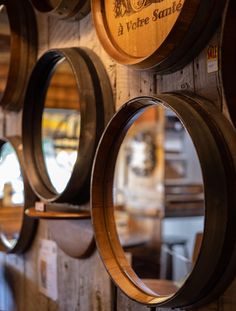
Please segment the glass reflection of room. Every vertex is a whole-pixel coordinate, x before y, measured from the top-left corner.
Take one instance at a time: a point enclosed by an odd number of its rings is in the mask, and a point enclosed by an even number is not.
[[[78,150],[80,133],[80,114],[78,89],[73,71],[70,65],[66,59],[62,57],[62,60],[57,63],[49,83],[45,99],[45,106],[43,114],[42,127],[42,144],[44,159],[48,175],[51,182],[56,191],[59,193],[63,192],[71,176],[76,159]]]
[[[163,294],[171,294],[178,290],[193,267],[192,256],[194,251],[195,237],[199,231],[202,232],[203,228],[204,202],[202,174],[195,148],[189,135],[175,113],[161,104],[158,107],[148,109],[140,115],[128,131],[120,148],[116,164],[113,191],[117,232],[124,251],[129,253],[129,261],[131,259],[133,269],[142,280],[148,279],[149,286],[159,290],[157,283],[163,280],[166,290]],[[181,211],[178,216],[174,215],[173,210]],[[189,211],[194,213],[188,215]]]
[[[1,202],[0,213],[0,235],[3,242],[6,245],[10,248],[13,248],[17,242],[22,224],[23,219],[24,199],[24,187],[22,175],[20,165],[15,151],[10,143],[6,141],[2,146],[0,150],[0,198]]]

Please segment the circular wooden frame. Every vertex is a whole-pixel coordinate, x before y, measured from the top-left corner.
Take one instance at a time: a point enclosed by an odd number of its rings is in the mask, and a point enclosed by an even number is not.
[[[46,13],[59,18],[62,19],[76,18],[78,20],[82,19],[85,16],[90,12],[90,1],[86,0],[58,0],[58,4],[54,6],[53,6],[48,3],[50,2],[45,0],[41,1],[35,0],[31,0],[31,2],[36,9],[40,12],[42,13]]]
[[[228,0],[228,4],[224,15],[224,19],[222,24],[221,37],[221,45],[219,50],[220,54],[220,64],[221,62],[220,68],[221,80],[228,109],[233,123],[236,127],[236,104],[235,106],[236,98],[235,78],[236,60],[236,34],[234,30],[236,23],[236,3],[232,0]]]
[[[12,145],[15,151],[19,161],[21,168],[22,175],[24,184],[24,195],[25,197],[24,210],[22,211],[23,215],[22,214],[23,219],[18,241],[12,249],[1,240],[0,245],[0,249],[8,253],[19,253],[17,254],[23,253],[29,248],[32,242],[36,232],[38,221],[29,217],[24,214],[25,210],[31,206],[34,206],[36,199],[36,197],[31,188],[28,182],[27,177],[25,173],[25,166],[23,161],[23,157],[22,144],[21,139],[17,136],[14,136],[6,138],[1,138],[0,142],[0,146],[8,142]],[[0,216],[1,218],[1,213]]]
[[[12,0],[0,0],[0,5],[4,5],[6,7],[8,15],[11,33],[11,49],[10,64],[6,87],[2,98],[0,104],[5,109],[16,111],[22,108],[24,99],[25,92],[31,71],[37,59],[37,28],[34,11],[27,0],[18,1]]]
[[[128,65],[138,69],[148,69],[152,68],[159,73],[168,73],[180,69],[190,62],[204,47],[214,32],[221,18],[224,7],[227,0],[220,0],[208,1],[200,0],[196,1],[186,0],[181,11],[177,21],[162,44],[150,55],[146,55],[143,57],[135,57],[128,54],[122,50],[113,38],[108,26],[105,15],[105,0],[92,0],[91,8],[95,26],[98,36],[104,48],[111,57],[121,64]],[[141,40],[143,40],[140,37],[140,44],[143,44]]]
[[[38,197],[47,202],[54,202],[69,203],[78,205],[86,203],[89,199],[89,188],[92,165],[97,144],[104,128],[114,113],[114,109],[113,96],[109,79],[101,62],[94,52],[85,48],[66,48],[68,49],[52,50],[47,52],[40,58],[33,71],[31,76],[26,94],[23,112],[23,127],[22,131],[24,148],[24,154],[25,160],[28,165],[27,174],[32,187]],[[41,143],[42,139],[42,131],[41,127],[45,96],[49,84],[50,78],[57,63],[64,58],[68,61],[73,71],[77,83],[80,101],[81,122],[80,141],[78,148],[78,156],[70,179],[65,189],[62,193],[57,193],[50,181],[47,173],[43,155]]]
[[[228,286],[235,276],[236,237],[234,220],[236,215],[235,207],[236,195],[235,191],[236,181],[236,162],[235,158],[236,146],[236,133],[228,120],[209,101],[189,94],[171,93],[159,95],[155,97],[142,97],[131,100],[127,103],[117,112],[108,125],[100,141],[94,162],[91,186],[92,219],[97,247],[108,272],[118,287],[130,298],[148,306],[175,307],[197,306],[212,300]],[[200,162],[204,182],[205,202],[205,224],[202,244],[197,261],[192,271],[183,285],[176,293],[170,296],[160,296],[153,292],[139,279],[130,266],[126,259],[117,234],[114,217],[114,208],[112,194],[114,171],[117,155],[121,144],[128,130],[140,113],[148,107],[161,104],[172,109],[183,123],[194,143]]]

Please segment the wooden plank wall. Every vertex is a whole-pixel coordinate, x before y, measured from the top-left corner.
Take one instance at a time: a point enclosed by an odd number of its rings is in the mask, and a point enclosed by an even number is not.
[[[73,259],[64,254],[62,250],[58,249],[58,280],[59,300],[54,302],[38,292],[37,262],[41,238],[51,239],[50,222],[40,221],[38,232],[31,249],[25,254],[20,256],[0,254],[0,311],[11,311],[15,310],[24,311],[104,311],[115,310],[110,288],[111,282],[96,251],[89,259],[78,260]],[[90,14],[80,22],[70,22],[60,21],[37,14],[39,34],[39,56],[45,51],[52,48],[78,46],[91,48],[98,54],[103,61],[109,75],[113,89],[117,108],[130,98],[137,96],[176,90],[191,90],[212,99],[219,108],[223,102],[222,91],[219,84],[219,73],[207,74],[206,69],[206,49],[190,64],[182,70],[172,74],[162,76],[144,71],[138,72],[118,64],[111,60],[98,41]],[[198,311],[236,311],[236,282],[234,282],[224,295],[208,306],[198,309]],[[0,128],[2,135],[21,134],[21,113],[0,113]],[[118,293],[117,311],[143,311],[148,309],[131,301],[122,294]],[[217,44],[219,40],[219,31],[216,32],[210,43]]]

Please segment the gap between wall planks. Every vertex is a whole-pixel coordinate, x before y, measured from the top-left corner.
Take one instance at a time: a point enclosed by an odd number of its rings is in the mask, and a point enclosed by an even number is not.
[[[20,256],[0,254],[0,310],[37,311],[105,311],[114,310],[110,287],[111,282],[96,251],[89,259],[81,260],[72,259],[66,255],[58,248],[58,290],[59,298],[57,302],[52,301],[38,292],[38,286],[37,263],[40,239],[51,239],[50,221],[40,221],[37,235],[32,247],[25,255]],[[182,70],[172,74],[161,76],[154,73],[145,71],[139,72],[115,63],[106,53],[101,46],[96,35],[90,14],[80,22],[70,22],[60,21],[42,14],[37,14],[39,34],[39,57],[48,49],[63,47],[79,46],[92,48],[103,61],[109,75],[113,89],[117,109],[126,101],[133,97],[175,90],[187,90],[194,91],[213,100],[220,109],[223,105],[224,113],[228,114],[219,84],[219,73],[207,74],[206,67],[206,49],[190,64]],[[236,307],[236,280],[226,292],[214,302],[195,311],[233,311]],[[1,135],[21,134],[21,113],[8,113],[4,116],[0,111],[0,127]],[[132,301],[118,291],[118,302],[116,307],[117,311],[148,311],[149,309]],[[219,31],[212,37],[211,44],[216,44],[219,40]],[[13,288],[13,298],[9,291],[9,287]],[[2,282],[6,275],[8,284]],[[12,301],[15,301],[15,307],[12,307]],[[170,310],[158,308],[159,311],[163,310],[170,311]],[[2,125],[6,122],[6,128]]]

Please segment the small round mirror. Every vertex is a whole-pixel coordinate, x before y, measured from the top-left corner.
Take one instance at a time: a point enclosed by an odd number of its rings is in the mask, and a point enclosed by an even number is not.
[[[9,21],[6,6],[0,4],[0,102],[2,98],[6,88],[7,83],[10,64],[11,48],[11,34]]]
[[[3,246],[6,252],[21,253],[27,249],[31,242],[35,231],[36,221],[31,219],[24,215],[25,208],[32,204],[33,205],[35,201],[35,197],[30,189],[24,174],[22,158],[22,145],[18,137],[13,137],[0,141],[0,242],[1,246]]]
[[[27,90],[23,112],[23,132],[22,136],[24,147],[24,157],[29,166],[27,173],[32,187],[39,198],[48,203],[66,203],[77,206],[88,202],[90,178],[93,160],[97,145],[103,130],[114,112],[113,95],[108,75],[100,60],[94,52],[85,48],[66,48],[46,52],[38,61],[32,73]]]
[[[50,80],[45,99],[42,124],[42,143],[43,155],[47,173],[51,183],[57,192],[60,193],[64,190],[71,176],[78,155],[80,131],[80,113],[79,96],[76,78],[68,61],[64,58],[56,65]]]
[[[135,121],[129,129],[120,147],[116,163],[113,190],[113,203],[115,207],[115,220],[117,233],[124,251],[128,257],[132,268],[139,278],[158,295],[167,295],[174,294],[181,286],[190,273],[197,255],[194,245],[197,234],[203,232],[204,222],[204,205],[203,182],[201,170],[197,154],[191,138],[186,129],[174,112],[162,105],[146,109]]]

